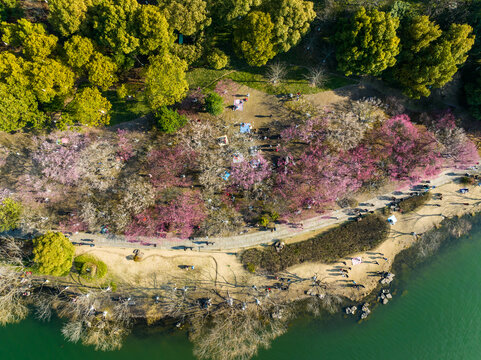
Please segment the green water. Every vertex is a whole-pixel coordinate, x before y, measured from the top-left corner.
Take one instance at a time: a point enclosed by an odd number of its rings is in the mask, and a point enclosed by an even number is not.
[[[368,321],[359,324],[340,315],[328,319],[311,321],[299,320],[292,325],[288,333],[274,341],[271,348],[259,352],[258,359],[338,359],[344,356],[348,359],[434,359],[481,359],[481,263],[479,259],[481,252],[481,227],[479,226],[458,243],[443,250],[434,258],[412,271],[404,272],[398,285],[399,293],[388,305],[376,308]],[[112,353],[100,353],[85,347],[65,342],[60,334],[60,320],[44,323],[29,319],[19,324],[0,329],[0,360],[49,359],[89,360],[100,359],[174,359],[178,360],[192,359],[192,347],[183,334],[135,333],[128,338],[123,349]]]

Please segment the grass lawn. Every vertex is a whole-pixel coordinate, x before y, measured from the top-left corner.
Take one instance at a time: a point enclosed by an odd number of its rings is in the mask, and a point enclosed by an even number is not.
[[[112,105],[110,125],[115,125],[124,122],[134,120],[149,113],[150,109],[146,101],[142,92],[138,92],[132,100],[120,99],[115,91],[108,91],[105,95]]]
[[[308,71],[303,67],[295,66],[291,66],[285,80],[276,86],[268,82],[264,75],[266,71],[266,67],[256,68],[247,68],[244,70],[237,70],[232,72],[228,70],[218,70],[199,68],[191,70],[187,74],[187,78],[190,88],[193,89],[198,87],[205,88],[204,90],[214,90],[217,79],[224,75],[236,82],[273,95],[301,92],[303,94],[311,94],[334,89],[354,83],[355,82],[339,75],[329,74],[327,82],[323,88],[310,87],[304,76]]]

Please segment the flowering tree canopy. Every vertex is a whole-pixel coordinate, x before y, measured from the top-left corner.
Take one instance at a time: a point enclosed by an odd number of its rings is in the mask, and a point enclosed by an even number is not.
[[[142,236],[165,237],[167,233],[173,233],[182,238],[186,238],[192,234],[194,227],[199,225],[206,217],[206,210],[199,192],[189,190],[180,194],[173,199],[169,201],[157,204],[152,208],[150,208],[135,216],[133,221],[127,230],[128,237]]]
[[[238,163],[233,163],[231,173],[233,185],[237,185],[246,190],[261,182],[267,178],[271,175],[271,171],[270,164],[261,156],[259,155],[248,161],[245,159]]]
[[[434,136],[424,128],[418,127],[412,123],[407,115],[400,115],[392,118],[383,123],[383,125],[371,134],[372,148],[372,152],[379,156],[379,166],[385,170],[390,177],[395,180],[407,180],[414,181],[424,176],[429,176],[434,175],[440,171],[441,167],[441,156],[438,145]]]
[[[169,148],[165,148],[160,150],[153,150],[148,156],[150,174],[153,185],[160,188],[165,188],[173,186],[177,186],[186,187],[191,185],[192,180],[188,174],[195,166],[196,153],[192,151],[186,150],[179,146]]]

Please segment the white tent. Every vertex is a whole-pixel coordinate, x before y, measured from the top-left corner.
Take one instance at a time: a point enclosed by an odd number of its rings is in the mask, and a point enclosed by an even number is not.
[[[397,223],[397,218],[393,215],[391,216],[386,220],[392,225],[395,225],[396,221]]]

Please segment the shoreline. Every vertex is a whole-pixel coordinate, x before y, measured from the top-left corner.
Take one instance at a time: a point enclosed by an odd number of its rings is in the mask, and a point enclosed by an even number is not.
[[[277,280],[263,274],[253,274],[244,269],[235,252],[188,252],[181,250],[142,249],[145,257],[139,263],[128,259],[132,252],[131,248],[100,246],[93,248],[76,248],[76,255],[87,253],[94,255],[106,263],[109,269],[119,283],[130,284],[132,295],[136,290],[154,295],[161,285],[174,284],[178,287],[183,286],[194,286],[201,283],[203,288],[216,292],[219,301],[223,301],[229,292],[236,301],[254,303],[255,298],[266,297],[266,293],[260,289],[272,288],[270,294],[282,301],[288,302],[309,297],[306,293],[313,285],[313,276],[320,280],[329,293],[344,297],[351,301],[360,301],[374,291],[379,285],[380,276],[373,276],[373,273],[390,271],[396,255],[416,243],[416,238],[412,233],[421,234],[438,226],[444,219],[481,211],[481,187],[469,185],[470,193],[462,194],[457,191],[463,186],[452,181],[437,188],[433,191],[443,195],[443,201],[432,199],[415,211],[407,214],[394,213],[399,222],[392,226],[388,238],[377,247],[368,251],[353,254],[332,264],[318,263],[307,263],[296,265],[279,274],[279,277],[290,278],[289,291],[276,290],[274,286]],[[348,280],[342,277],[338,269],[342,267],[351,267]],[[363,261],[360,265],[351,265],[351,257],[361,257]],[[350,286],[353,280],[365,287],[358,290]],[[189,272],[179,267],[192,264],[196,269]]]

